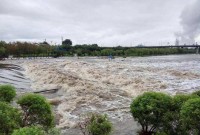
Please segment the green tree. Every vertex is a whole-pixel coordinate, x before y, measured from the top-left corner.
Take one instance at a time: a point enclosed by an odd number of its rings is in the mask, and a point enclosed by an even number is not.
[[[145,92],[145,93],[139,96],[132,101],[131,106],[130,105],[132,115],[136,121],[138,121],[142,127],[142,132],[141,130],[140,134],[150,135],[153,134],[157,130],[163,126],[163,117],[165,113],[169,111],[169,109],[171,106],[172,98],[166,94],[154,92]]]
[[[80,49],[75,50],[75,52],[78,56],[82,56],[83,54],[83,53],[82,49],[78,48]]]
[[[112,131],[112,124],[108,119],[106,115],[92,114],[86,117],[82,123],[79,123],[79,126],[83,134],[84,135],[110,135]]]
[[[44,127],[45,128],[50,128],[54,126],[54,117],[52,113],[51,107],[50,105],[44,97],[36,94],[28,94],[23,96],[16,102],[20,105],[23,112],[23,117],[22,122],[23,120],[23,126],[40,125]]]
[[[62,41],[62,45],[72,46],[70,45],[72,45],[72,41],[69,39],[64,39],[66,40]]]
[[[64,39],[66,40],[62,41],[62,47],[64,50],[69,51],[72,47],[71,48],[72,44],[72,41],[69,39]]]
[[[113,55],[114,51],[113,49],[104,49],[102,50],[101,51],[101,55],[104,56]]]
[[[11,134],[14,135],[45,135],[45,133],[42,129],[42,128],[35,126],[31,126],[33,127],[27,127],[21,128],[17,130],[13,130],[15,131]]]
[[[112,129],[111,123],[109,121],[106,115],[102,116],[103,115],[94,115],[91,117],[91,121],[89,122],[91,122],[88,126],[88,130],[90,131],[92,135],[109,135],[111,133]]]
[[[6,49],[4,47],[0,47],[0,58],[4,56],[5,55]]]
[[[14,87],[10,85],[0,85],[0,101],[9,102],[11,102],[14,98],[16,96],[16,92]]]
[[[188,100],[190,99],[197,98],[199,97],[196,95],[189,95],[183,94],[181,95],[175,95],[172,100],[172,105],[170,109],[170,111],[166,112],[166,114],[164,116],[164,123],[163,132],[164,130],[166,134],[167,133],[171,135],[181,135],[179,134],[184,135],[185,133],[184,128],[182,126],[182,122],[180,118],[180,113],[182,105]]]
[[[191,94],[196,95],[200,97],[200,90],[194,92]]]
[[[185,128],[188,134],[195,135],[200,135],[200,98],[194,98],[196,99],[191,99],[185,102],[181,109],[180,113],[182,121],[183,121],[184,128]]]
[[[60,135],[61,134],[59,129],[57,128],[53,128],[49,129],[46,133],[48,135]]]
[[[21,116],[18,110],[14,108],[10,105],[5,102],[0,102],[0,134],[3,135],[10,135],[13,131],[15,129],[20,128],[21,120]]]

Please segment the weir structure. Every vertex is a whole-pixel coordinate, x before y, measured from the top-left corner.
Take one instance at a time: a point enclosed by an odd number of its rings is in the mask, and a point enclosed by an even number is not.
[[[133,48],[195,48],[196,50],[196,54],[200,54],[200,45],[167,45],[165,46],[144,46],[130,47]]]

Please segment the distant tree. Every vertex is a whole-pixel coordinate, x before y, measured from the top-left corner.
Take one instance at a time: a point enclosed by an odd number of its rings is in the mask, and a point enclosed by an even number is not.
[[[181,118],[183,122],[184,127],[186,130],[188,134],[195,135],[200,135],[200,98],[194,98],[196,99],[191,99],[185,102],[181,109],[180,116],[181,114]]]
[[[71,46],[72,45],[72,41],[69,39],[64,39],[66,40],[62,41],[62,45],[67,46]]]
[[[42,44],[47,45],[49,45],[49,43],[45,41],[43,42],[42,43]]]
[[[113,55],[114,54],[114,50],[112,49],[105,49],[101,50],[101,55],[104,56]]]
[[[64,39],[66,40],[62,41],[62,47],[64,50],[69,51],[72,47],[71,48],[72,44],[72,41],[69,39]]]
[[[138,121],[142,127],[142,131],[139,133],[142,135],[151,135],[156,132],[159,128],[163,126],[163,116],[164,116],[166,112],[168,112],[171,106],[171,97],[167,95],[162,93],[152,92],[146,92],[142,95],[141,95],[134,99],[130,106],[132,115],[136,121]]]
[[[9,102],[11,102],[14,98],[16,96],[16,92],[14,87],[10,85],[0,85],[0,101]]]
[[[0,47],[0,58],[1,58],[5,55],[6,49],[4,47]]]
[[[54,117],[52,113],[51,107],[50,105],[44,97],[36,94],[28,94],[23,96],[16,102],[20,105],[23,112],[23,117],[22,121],[23,126],[41,125],[42,126],[45,128],[52,128],[54,125]]]
[[[14,108],[10,105],[5,102],[0,102],[0,134],[3,135],[9,135],[14,131],[12,130],[20,128],[21,120],[21,116],[18,110]]]
[[[0,47],[5,47],[7,44],[5,41],[0,41]]]
[[[83,54],[83,50],[79,48],[80,49],[76,49],[75,52],[78,56],[82,56]]]
[[[7,44],[6,43],[5,41],[0,41],[0,58],[2,58],[6,57],[6,48],[5,48]]]

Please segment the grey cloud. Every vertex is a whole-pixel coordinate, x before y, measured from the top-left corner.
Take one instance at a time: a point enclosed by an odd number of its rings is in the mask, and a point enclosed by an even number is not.
[[[200,11],[199,13],[200,6],[200,2],[199,0],[195,0],[197,1],[192,4],[187,6],[184,10],[181,15],[181,23],[183,28],[183,32],[181,33],[180,34],[181,42],[183,43],[187,43],[194,44],[195,42],[195,37],[196,39],[199,35],[200,37]]]
[[[170,0],[166,1],[160,0],[33,0],[14,0],[0,0],[0,40],[5,40],[9,41],[18,40],[22,40],[39,41],[45,38],[49,41],[53,41],[59,43],[61,36],[72,39],[76,43],[97,43],[101,45],[119,45],[117,44],[125,45],[136,44],[144,42],[150,42],[154,44],[161,41],[174,41],[174,37],[173,33],[181,28],[179,24],[179,17],[183,7],[189,3],[188,0]]]

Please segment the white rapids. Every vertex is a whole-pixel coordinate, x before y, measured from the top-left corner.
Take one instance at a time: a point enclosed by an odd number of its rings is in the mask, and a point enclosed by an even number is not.
[[[106,59],[94,58],[69,58],[51,59],[29,60],[24,60],[21,64],[25,69],[25,74],[33,81],[31,86],[33,90],[47,89],[57,87],[61,88],[60,89],[51,100],[59,101],[56,112],[60,117],[58,128],[67,128],[75,126],[80,116],[89,112],[98,112],[107,114],[110,118],[120,120],[129,119],[131,116],[129,112],[130,103],[134,97],[146,91],[158,91],[167,93],[173,95],[179,93],[189,93],[194,91],[200,89],[200,55],[174,55],[169,56],[140,57],[136,58],[117,58],[111,61]]]

